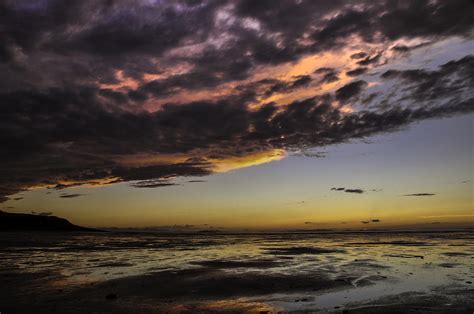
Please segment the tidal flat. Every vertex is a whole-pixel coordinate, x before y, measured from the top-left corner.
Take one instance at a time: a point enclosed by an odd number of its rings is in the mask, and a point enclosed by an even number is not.
[[[210,234],[171,234],[115,232],[99,233],[4,233],[0,236],[0,310],[1,314],[16,313],[275,313],[281,312],[310,313],[473,313],[474,306],[474,232],[444,232],[406,233],[400,232],[306,233]]]

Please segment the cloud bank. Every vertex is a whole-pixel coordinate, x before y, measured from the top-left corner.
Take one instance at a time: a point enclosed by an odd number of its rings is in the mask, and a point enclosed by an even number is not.
[[[418,49],[422,43],[435,43],[454,37],[472,40],[474,19],[472,1],[310,1],[177,1],[167,2],[141,1],[7,1],[0,3],[2,39],[0,43],[0,144],[0,200],[5,201],[9,196],[31,187],[50,187],[65,188],[84,184],[97,185],[127,182],[138,188],[170,186],[175,177],[200,177],[214,173],[220,164],[230,161],[247,165],[250,159],[267,160],[281,152],[296,153],[311,148],[343,143],[398,129],[421,120],[473,112],[473,88],[474,57],[470,55],[443,64],[436,68],[393,68],[377,74],[377,67],[390,65],[393,50],[398,53]],[[349,51],[345,66],[333,61],[297,74],[298,65],[310,57],[336,54]],[[377,83],[391,87],[370,95],[373,82],[366,77],[369,72],[376,75]],[[349,193],[364,193],[357,189],[345,189]],[[420,42],[413,45],[401,44],[410,40]]]

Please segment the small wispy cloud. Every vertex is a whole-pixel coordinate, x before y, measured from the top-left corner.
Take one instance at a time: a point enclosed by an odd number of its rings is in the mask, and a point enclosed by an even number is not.
[[[345,189],[345,192],[348,193],[353,193],[360,194],[364,193],[364,190],[360,189]]]
[[[329,153],[322,151],[324,152],[314,152],[303,150],[300,151],[295,153],[294,152],[294,156],[299,157],[309,157],[322,158],[327,157],[327,154]]]
[[[382,221],[379,219],[371,219],[369,220],[361,221],[362,225],[363,224],[378,223]]]
[[[63,194],[59,196],[61,197],[59,198],[73,198],[80,197],[85,195],[87,194]]]
[[[332,190],[330,191],[342,191],[348,193],[363,194],[365,191],[361,189],[357,188],[348,188],[338,187],[334,187],[330,189]]]
[[[147,181],[142,181],[131,184],[131,186],[138,188],[154,188],[170,186],[175,186],[180,185],[169,181],[163,180],[145,180]]]
[[[401,196],[410,197],[418,197],[433,196],[437,194],[431,193],[416,193],[412,194],[406,194]]]
[[[470,217],[474,217],[474,214],[456,214],[452,215],[439,215],[421,216],[420,218],[424,219],[441,218],[455,218]]]

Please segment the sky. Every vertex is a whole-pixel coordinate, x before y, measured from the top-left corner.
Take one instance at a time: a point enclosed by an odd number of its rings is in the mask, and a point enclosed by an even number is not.
[[[61,216],[81,225],[95,227],[153,227],[167,229],[337,229],[474,227],[474,114],[474,6],[472,1],[309,1],[299,0],[263,1],[125,1],[8,0],[0,2],[0,147],[0,210]]]

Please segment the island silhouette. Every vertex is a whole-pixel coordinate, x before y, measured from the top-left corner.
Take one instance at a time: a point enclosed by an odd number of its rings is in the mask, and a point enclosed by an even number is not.
[[[66,219],[53,216],[48,216],[32,214],[8,213],[0,210],[0,231],[46,231],[55,232],[59,231],[62,232],[66,231],[83,232],[103,232],[101,230],[83,227],[73,224]]]

